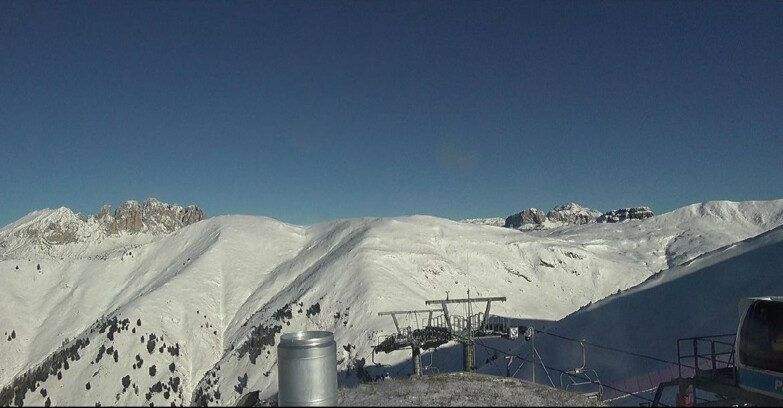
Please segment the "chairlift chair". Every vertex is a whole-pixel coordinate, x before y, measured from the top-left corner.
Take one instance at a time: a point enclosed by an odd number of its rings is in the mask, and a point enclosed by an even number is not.
[[[598,385],[598,390],[584,394],[590,398],[596,398],[601,399],[603,392],[603,387],[600,382],[600,379],[596,371],[593,369],[586,368],[586,353],[584,345],[584,340],[580,340],[579,343],[582,350],[582,365],[572,370],[568,370],[560,374],[560,384],[563,389],[567,391],[572,387],[576,387],[585,385],[594,384]],[[564,385],[564,375],[568,377],[568,383]]]

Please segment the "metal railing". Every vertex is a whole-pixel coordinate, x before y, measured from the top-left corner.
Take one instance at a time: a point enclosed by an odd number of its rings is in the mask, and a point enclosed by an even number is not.
[[[484,313],[478,312],[468,318],[458,315],[451,315],[448,322],[444,315],[436,316],[421,321],[421,329],[414,329],[409,326],[399,328],[399,332],[386,335],[381,335],[376,338],[377,343],[374,347],[375,352],[389,352],[413,346],[417,346],[426,349],[435,348],[452,340],[465,338],[473,336],[480,337],[497,335],[508,336],[511,319],[490,315],[488,319],[484,320]],[[467,332],[470,326],[470,333]]]
[[[733,371],[735,350],[734,343],[737,336],[733,333],[720,335],[683,338],[677,340],[678,355],[679,377],[700,377],[707,376],[712,378],[721,377],[731,381],[735,380]]]
[[[475,331],[483,329],[482,325],[483,313],[479,312],[470,316],[467,318],[462,316],[456,315],[451,316],[452,320],[452,326],[454,331],[458,332],[467,331],[470,326],[471,331]]]

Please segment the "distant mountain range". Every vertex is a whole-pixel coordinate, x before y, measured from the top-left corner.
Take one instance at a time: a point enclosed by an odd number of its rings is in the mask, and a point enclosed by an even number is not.
[[[97,215],[86,216],[76,213],[65,207],[35,211],[0,230],[0,257],[20,251],[32,254],[45,253],[55,255],[65,248],[64,244],[83,243],[89,245],[95,245],[107,238],[140,234],[153,235],[168,234],[188,225],[209,218],[199,207],[192,205],[186,207],[163,203],[154,198],[147,198],[142,205],[132,200],[122,203],[112,215],[110,206],[106,205],[101,208]]]
[[[547,213],[535,208],[529,208],[506,217],[481,218],[465,219],[460,222],[472,224],[500,226],[504,227],[525,230],[554,228],[569,225],[582,225],[596,222],[607,223],[622,222],[628,220],[640,220],[655,216],[650,208],[645,206],[624,208],[609,211],[604,213],[571,202],[555,207]]]
[[[196,207],[179,207],[148,200],[142,205],[126,204],[112,214],[108,208],[91,217],[82,217],[65,208],[36,211],[0,230],[0,334],[0,405],[191,405],[231,405],[253,390],[263,399],[275,395],[277,383],[276,346],[281,334],[301,330],[330,330],[336,335],[340,384],[353,384],[373,363],[396,365],[410,358],[407,352],[371,355],[372,347],[395,330],[391,319],[377,316],[380,311],[424,309],[426,300],[462,296],[469,288],[471,296],[505,296],[508,300],[492,305],[493,314],[554,322],[611,295],[636,286],[670,269],[679,270],[702,256],[783,225],[783,200],[739,202],[718,201],[696,204],[652,217],[617,223],[590,222],[596,212],[573,205],[562,206],[545,215],[548,222],[563,222],[559,228],[524,231],[475,225],[427,216],[335,220],[308,226],[292,225],[266,217],[233,215],[208,218]],[[412,313],[399,324],[415,327],[423,318]],[[523,338],[509,343],[509,347],[522,347]]]

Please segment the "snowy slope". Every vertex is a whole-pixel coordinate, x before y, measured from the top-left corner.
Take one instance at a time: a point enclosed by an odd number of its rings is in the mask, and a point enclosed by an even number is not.
[[[141,204],[133,200],[125,201],[112,215],[110,206],[106,205],[102,207],[98,214],[87,217],[75,213],[65,207],[35,211],[0,230],[0,259],[11,256],[16,257],[34,257],[44,255],[55,257],[80,257],[101,256],[102,250],[110,250],[123,246],[144,244],[151,241],[155,236],[164,235],[196,222],[206,219],[207,215],[195,205],[185,207],[163,203],[154,198],[148,198]]]
[[[616,252],[630,254],[637,251],[642,257],[645,248],[663,250],[662,258],[665,262],[661,269],[681,264],[702,254],[716,249],[728,244],[752,237],[783,224],[783,200],[741,202],[717,201],[691,205],[644,220],[615,224],[609,223],[531,232],[537,236],[583,243],[587,251],[603,250],[610,247],[617,248]]]
[[[260,390],[262,399],[274,394],[276,386],[275,345],[281,332],[321,329],[335,332],[341,370],[351,370],[369,354],[379,335],[394,330],[390,319],[377,318],[377,311],[423,309],[425,300],[464,295],[469,285],[474,296],[507,296],[509,301],[492,306],[495,313],[518,317],[557,320],[588,304],[638,284],[671,264],[761,233],[783,223],[783,200],[748,203],[718,202],[692,206],[646,220],[614,224],[593,224],[530,232],[468,224],[427,216],[339,220],[308,226],[295,226],[264,217],[226,216],[201,221],[165,236],[141,234],[67,243],[44,251],[16,243],[0,252],[0,295],[6,300],[0,316],[0,332],[16,334],[12,340],[0,341],[0,404],[42,404],[48,399],[55,404],[184,404],[195,403],[232,404],[247,391]],[[0,236],[15,236],[38,212],[0,230]],[[380,356],[386,364],[397,364],[407,357],[406,352]]]
[[[700,256],[687,263],[667,270],[636,287],[605,299],[575,313],[546,329],[547,332],[574,339],[584,339],[590,343],[673,362],[677,361],[677,338],[735,333],[738,325],[738,301],[747,297],[778,295],[783,292],[783,225],[774,229],[741,242],[731,244]],[[604,383],[640,376],[660,370],[668,370],[674,365],[588,345],[587,350],[587,367],[597,370]],[[538,334],[537,348],[545,362],[550,366],[570,369],[581,365],[581,351],[578,344],[545,334]],[[499,369],[486,364],[480,371],[484,373],[501,374]],[[525,352],[525,348],[518,348],[514,353]],[[525,371],[523,377],[530,373]]]
[[[61,235],[66,234],[70,235],[80,243],[99,243],[105,236],[96,220],[82,221],[79,216],[66,207],[61,207],[55,210],[47,209],[35,211],[0,230],[0,256],[7,257],[12,254],[17,257],[36,256],[43,254],[57,257],[68,254],[69,248],[75,248],[78,246],[63,242]],[[84,246],[78,245],[80,249]]]

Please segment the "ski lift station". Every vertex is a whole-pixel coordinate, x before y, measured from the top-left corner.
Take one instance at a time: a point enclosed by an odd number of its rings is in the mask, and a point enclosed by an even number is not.
[[[783,297],[753,297],[742,299],[739,303],[737,333],[682,338],[677,340],[677,378],[658,384],[653,398],[645,398],[645,406],[783,406]],[[478,338],[501,337],[513,340],[521,335],[532,344],[532,363],[542,365],[550,384],[556,388],[549,371],[560,372],[560,389],[575,391],[589,385],[590,391],[581,393],[588,398],[602,400],[604,389],[608,388],[630,396],[643,394],[614,388],[599,381],[599,372],[585,366],[585,341],[576,339],[568,339],[580,344],[582,351],[582,366],[572,370],[562,371],[545,366],[535,347],[535,336],[537,329],[513,324],[516,320],[490,314],[492,302],[505,302],[505,297],[470,298],[427,300],[424,305],[436,308],[416,310],[379,312],[379,316],[390,316],[396,329],[393,334],[380,337],[373,351],[373,363],[376,353],[410,349],[414,375],[422,376],[421,349],[435,348],[450,341],[458,341],[463,347],[463,372],[475,372],[474,340]],[[413,326],[401,327],[399,317],[413,314],[415,318]],[[466,316],[459,315],[448,307],[462,304],[467,312]],[[523,357],[504,352],[508,368],[514,359]],[[473,313],[473,305],[478,303],[481,311]],[[608,404],[621,398],[614,398],[603,401]],[[507,378],[516,375],[507,370]]]
[[[737,333],[679,339],[677,343],[680,378],[659,385],[652,406],[664,406],[662,399],[669,390],[676,390],[676,406],[783,406],[783,297],[757,297],[743,299],[739,304],[739,321]]]

